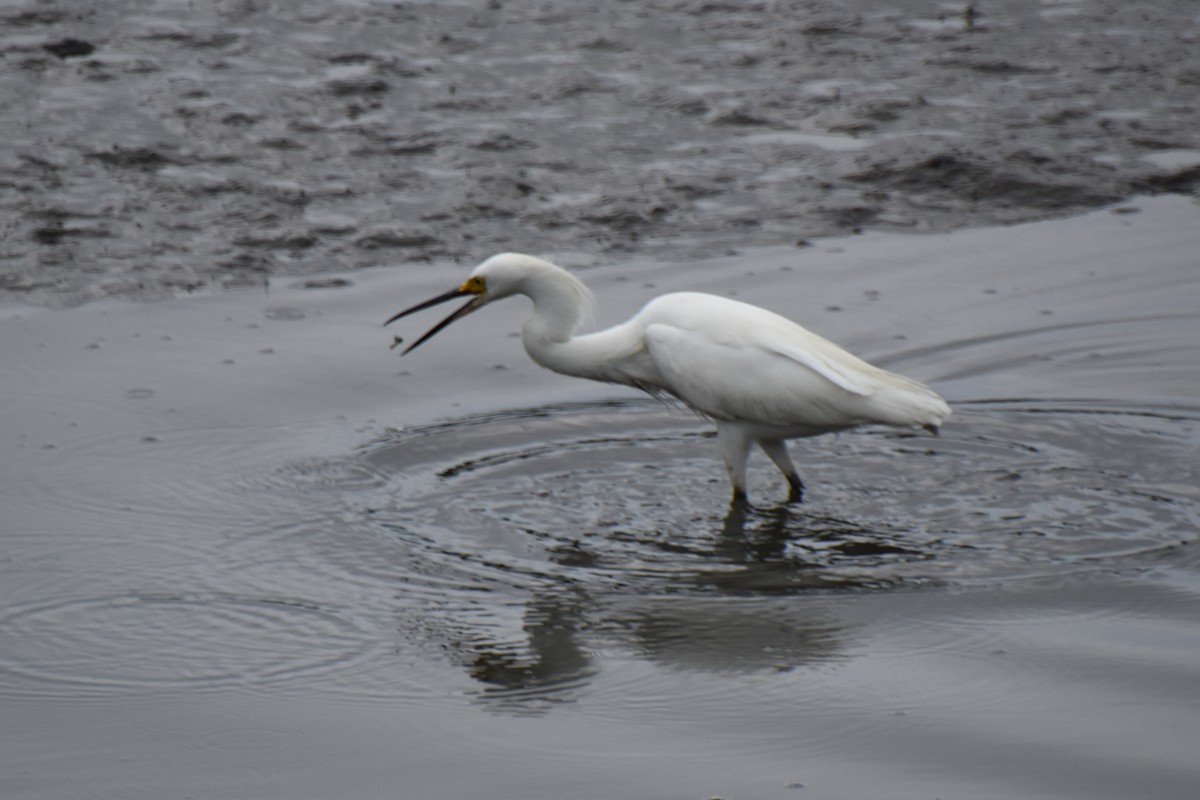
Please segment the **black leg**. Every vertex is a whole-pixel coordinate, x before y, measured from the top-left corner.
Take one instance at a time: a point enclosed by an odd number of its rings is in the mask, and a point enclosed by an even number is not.
[[[803,502],[803,498],[805,485],[797,473],[792,473],[787,476],[789,487],[788,503],[795,503]]]

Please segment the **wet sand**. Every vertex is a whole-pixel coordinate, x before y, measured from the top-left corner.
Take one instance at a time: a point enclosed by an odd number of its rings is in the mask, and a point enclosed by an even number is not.
[[[7,798],[322,797],[953,798],[1178,798],[1200,785],[1200,556],[1200,248],[1197,17],[1190,3],[1015,2],[975,8],[933,3],[772,4],[260,3],[15,4],[0,11],[3,248],[0,256],[0,794]],[[501,249],[526,249],[572,267],[597,293],[597,325],[623,320],[653,295],[682,288],[736,296],[787,315],[874,362],[934,385],[956,408],[940,438],[869,429],[797,443],[792,451],[810,487],[804,505],[783,505],[786,487],[766,460],[752,462],[752,508],[729,514],[726,479],[708,426],[686,410],[536,369],[520,349],[521,301],[491,306],[401,361],[381,320],[456,283],[473,263]],[[411,342],[432,319],[395,326]]]
[[[400,305],[445,288],[438,274],[379,268],[274,288],[152,303],[107,300],[59,311],[8,303],[0,315],[4,410],[0,646],[1,769],[7,797],[471,797],[1182,797],[1196,785],[1197,702],[1200,495],[1195,204],[1180,198],[1141,198],[1080,218],[935,236],[874,233],[684,265],[648,259],[581,271],[598,295],[600,324],[624,317],[651,295],[684,286],[739,296],[791,315],[869,358],[938,386],[957,409],[940,438],[867,430],[803,442],[793,449],[811,487],[805,505],[780,505],[786,489],[766,461],[754,463],[754,508],[727,516],[723,470],[703,421],[629,392],[552,375],[530,365],[514,336],[525,310],[518,301],[489,308],[400,361],[379,323]]]
[[[260,284],[270,278],[374,266],[473,263],[498,250],[585,255],[616,264],[637,253],[682,262],[749,246],[777,246],[866,227],[924,231],[1061,216],[1141,193],[1194,192],[1200,181],[1199,26],[1191,0],[1122,4],[1023,0],[967,5],[920,0],[780,3],[647,2],[610,8],[589,3],[446,2],[165,2],[146,5],[119,0],[72,9],[57,3],[10,4],[0,14],[0,54],[7,67],[0,89],[1,216],[0,287],[36,304],[62,305],[107,295],[150,297]]]

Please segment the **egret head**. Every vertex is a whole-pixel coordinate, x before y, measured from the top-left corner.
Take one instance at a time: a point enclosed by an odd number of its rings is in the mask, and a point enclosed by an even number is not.
[[[406,316],[460,297],[471,297],[469,301],[436,325],[403,351],[405,355],[436,334],[456,320],[466,316],[481,307],[491,299],[488,295],[485,278],[473,274],[455,289],[406,309],[392,316],[383,325],[388,325]]]
[[[546,263],[529,256],[510,253],[505,253],[490,257],[479,265],[466,280],[455,289],[399,312],[386,321],[385,325],[409,315],[460,297],[470,297],[469,301],[440,322],[404,350],[402,354],[406,354],[414,349],[455,321],[464,317],[492,301],[523,292],[524,280],[529,274],[533,263]]]

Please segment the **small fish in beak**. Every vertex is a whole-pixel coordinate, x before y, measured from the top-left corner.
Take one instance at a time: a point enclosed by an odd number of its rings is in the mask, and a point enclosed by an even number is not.
[[[403,351],[401,355],[405,355],[455,321],[466,316],[485,304],[484,285],[482,278],[472,277],[455,289],[395,314],[384,323],[385,326],[406,316],[460,297],[471,296],[469,301],[436,325]],[[403,340],[397,337],[390,349],[394,349]]]

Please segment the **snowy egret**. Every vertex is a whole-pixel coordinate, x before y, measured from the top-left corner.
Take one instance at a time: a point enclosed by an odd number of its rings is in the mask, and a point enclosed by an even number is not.
[[[906,427],[923,427],[933,433],[952,412],[942,397],[921,383],[870,365],[829,341],[770,311],[728,298],[692,292],[666,294],[649,302],[632,319],[599,332],[575,335],[590,306],[591,293],[579,280],[558,266],[531,256],[505,252],[485,260],[455,289],[393,315],[385,324],[455,298],[469,297],[469,301],[406,348],[405,355],[455,321],[493,301],[519,293],[531,299],[534,307],[522,330],[523,347],[536,363],[558,373],[638,388],[656,396],[671,395],[715,423],[718,442],[733,488],[733,502],[745,502],[747,462],[751,447],[756,443],[786,476],[792,500],[801,500],[804,486],[788,454],[784,441],[875,423]]]

